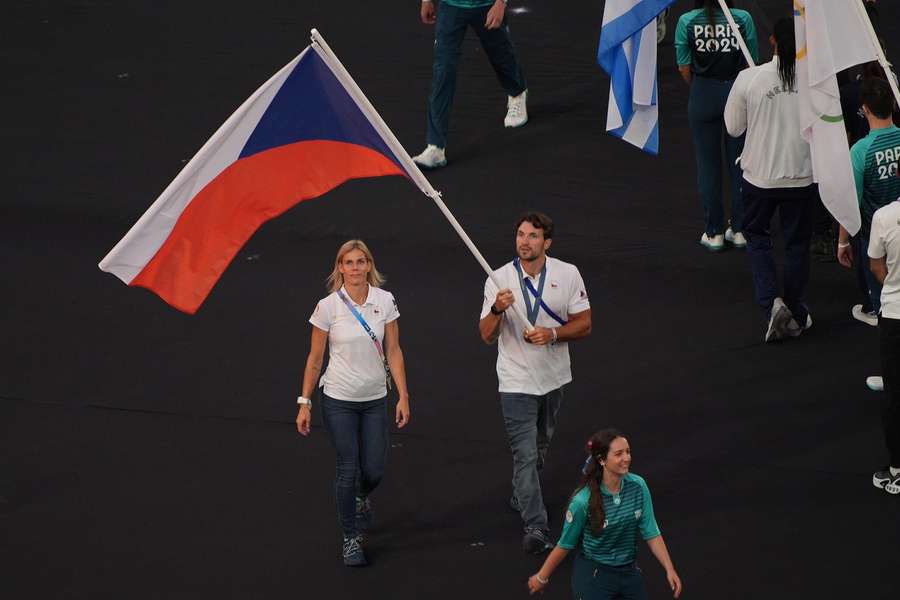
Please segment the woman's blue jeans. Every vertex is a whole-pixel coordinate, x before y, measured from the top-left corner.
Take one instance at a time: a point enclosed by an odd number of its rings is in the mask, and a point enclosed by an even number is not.
[[[323,393],[321,402],[323,421],[337,454],[336,476],[334,486],[338,514],[345,538],[358,535],[355,517],[357,496],[365,497],[378,486],[384,474],[388,444],[388,426],[386,397],[370,401],[357,402],[333,399]]]

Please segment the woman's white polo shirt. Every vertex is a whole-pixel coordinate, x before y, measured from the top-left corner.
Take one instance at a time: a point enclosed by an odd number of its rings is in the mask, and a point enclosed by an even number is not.
[[[323,377],[324,393],[331,398],[350,401],[368,401],[383,397],[387,393],[383,363],[374,343],[362,326],[335,292],[319,301],[309,321],[314,326],[328,333],[329,361]],[[366,301],[361,306],[355,303],[343,287],[341,289],[370,327],[384,348],[384,337],[385,325],[399,318],[399,310],[391,292],[369,285]]]

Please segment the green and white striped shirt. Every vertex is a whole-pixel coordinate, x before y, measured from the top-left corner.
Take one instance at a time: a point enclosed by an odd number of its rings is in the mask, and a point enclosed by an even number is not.
[[[638,532],[645,541],[661,535],[654,514],[650,493],[644,479],[637,475],[628,472],[624,477],[618,494],[612,495],[601,482],[600,487],[606,519],[602,533],[598,537],[592,533],[588,504],[591,489],[584,487],[573,496],[566,513],[564,528],[557,546],[568,550],[575,549],[580,541],[583,555],[590,559],[609,566],[621,566],[635,561]]]

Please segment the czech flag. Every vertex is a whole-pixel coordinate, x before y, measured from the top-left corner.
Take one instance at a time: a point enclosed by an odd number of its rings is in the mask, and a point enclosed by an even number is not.
[[[317,197],[350,179],[390,175],[407,175],[417,182],[422,176],[331,51],[315,42],[264,84],[221,126],[110,253],[98,264],[101,270],[114,274],[128,285],[147,288],[178,310],[192,314],[196,312],[237,252],[260,226],[300,202]]]

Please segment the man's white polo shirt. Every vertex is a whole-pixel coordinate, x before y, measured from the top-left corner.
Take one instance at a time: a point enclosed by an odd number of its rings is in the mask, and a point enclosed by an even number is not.
[[[386,395],[385,373],[382,361],[372,340],[362,326],[335,292],[319,301],[309,321],[313,326],[328,332],[329,360],[323,379],[325,395],[335,399],[353,401],[365,401],[377,399]],[[400,317],[395,299],[390,292],[369,285],[367,297],[363,305],[355,304],[343,287],[341,289],[377,336],[384,348],[384,326]]]
[[[498,347],[497,370],[500,392],[544,395],[572,381],[570,357],[567,342],[537,346],[524,341],[521,320],[510,314],[505,314],[502,319]],[[568,320],[568,315],[588,310],[590,306],[583,280],[576,266],[547,256],[546,261],[546,281],[543,288],[542,297],[547,306],[563,320]],[[493,272],[501,286],[510,288],[517,304],[525,314],[525,304],[516,268],[512,261]],[[485,284],[483,305],[481,313],[482,319],[488,314],[499,290],[488,277]],[[559,323],[541,307],[535,325],[548,328],[560,327]],[[533,278],[523,271],[523,275],[530,280],[535,290],[540,288],[540,274]],[[531,295],[532,307],[535,298]]]
[[[882,207],[875,212],[873,217],[868,250],[869,257],[877,259],[886,258],[888,273],[884,282],[881,295],[881,313],[885,318],[894,319],[900,319],[900,199]]]

